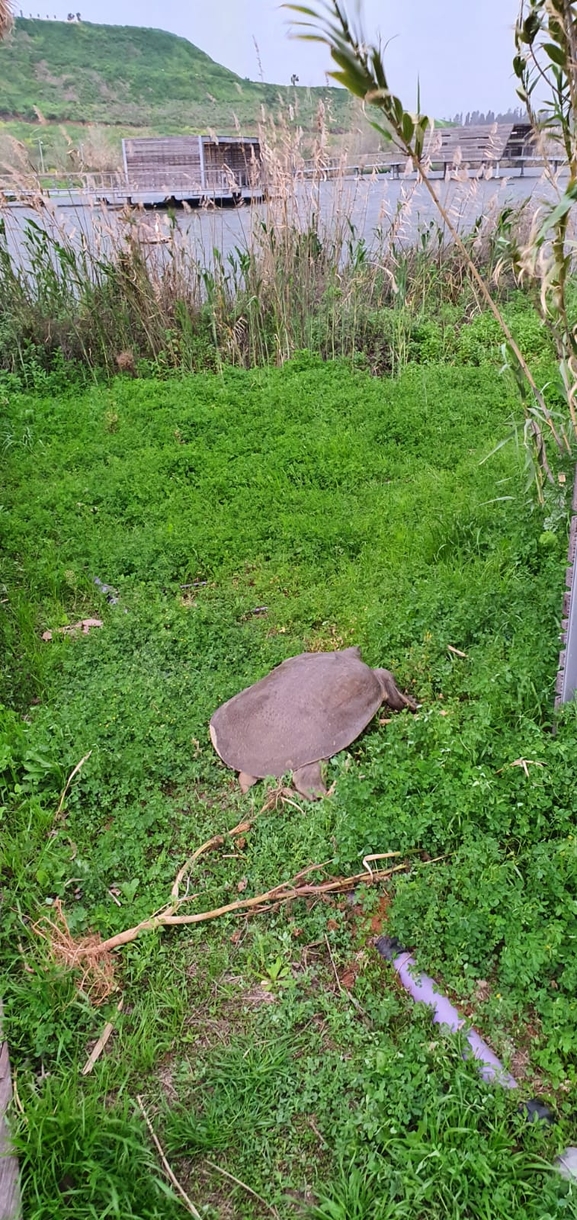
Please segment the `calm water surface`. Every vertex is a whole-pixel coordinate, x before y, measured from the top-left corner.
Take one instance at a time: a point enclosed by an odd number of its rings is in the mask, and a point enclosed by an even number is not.
[[[435,205],[424,186],[416,181],[367,178],[347,179],[344,183],[324,182],[314,188],[311,184],[297,185],[291,214],[304,224],[314,210],[329,231],[337,215],[350,217],[356,236],[362,236],[371,246],[381,233],[407,245],[434,221],[440,221]],[[551,196],[551,187],[536,175],[523,177],[471,179],[466,182],[434,182],[435,189],[453,220],[463,232],[469,230],[480,219],[488,219],[506,205],[517,206],[524,202],[532,209]],[[176,223],[186,246],[203,264],[210,265],[216,249],[224,256],[250,245],[254,232],[266,224],[273,203],[236,208],[177,210]],[[91,240],[100,240],[105,246],[125,223],[120,212],[97,205],[80,207],[52,201],[50,207],[39,212],[9,205],[4,211],[10,249],[24,261],[28,261],[23,245],[23,235],[27,218],[46,228],[62,226],[73,238],[84,232]],[[153,244],[161,244],[172,222],[166,210],[137,212],[139,229]]]

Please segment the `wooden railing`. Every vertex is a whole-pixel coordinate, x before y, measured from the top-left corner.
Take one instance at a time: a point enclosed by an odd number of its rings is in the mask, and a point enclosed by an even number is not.
[[[406,171],[409,175],[414,172],[407,159],[398,155],[387,156],[377,161],[343,165],[342,161],[325,163],[321,166],[305,164],[303,168],[295,171],[295,175],[307,179],[315,177],[319,178],[356,177],[376,175],[389,175],[394,178],[400,178]],[[432,172],[446,174],[452,170],[463,169],[492,169],[498,173],[506,169],[518,169],[522,178],[527,168],[544,168],[545,159],[535,153],[507,158],[490,158],[486,156],[456,162],[453,158],[432,157],[430,167]],[[565,158],[561,155],[550,158],[556,173],[565,163]]]

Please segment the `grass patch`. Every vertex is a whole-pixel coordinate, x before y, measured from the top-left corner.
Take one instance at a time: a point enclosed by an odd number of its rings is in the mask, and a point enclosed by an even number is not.
[[[508,431],[516,400],[491,366],[410,365],[396,382],[303,354],[280,369],[231,370],[162,382],[118,379],[106,387],[10,397],[6,404],[2,632],[2,981],[21,1108],[17,1119],[29,1218],[183,1215],[156,1168],[135,1098],[142,1093],[173,1167],[206,1217],[264,1217],[267,1207],[217,1171],[224,1168],[288,1219],[314,1210],[329,1220],[452,1217],[456,1220],[575,1215],[575,1193],[548,1168],[557,1151],[575,1140],[572,1098],[576,1062],[574,950],[577,867],[574,779],[576,711],[568,707],[552,735],[552,707],[565,557],[565,504],[530,512],[521,461],[511,445],[479,464]],[[379,895],[372,892],[144,938],[123,951],[119,968],[125,1009],[116,1013],[117,996],[98,1009],[51,962],[30,924],[60,897],[75,933],[114,934],[164,903],[178,867],[195,846],[261,806],[263,788],[243,798],[209,745],[207,719],[219,703],[293,653],[354,643],[369,663],[386,665],[423,706],[378,725],[328,766],[335,796],[302,811],[290,805],[261,814],[244,842],[202,858],[191,882],[200,909],[258,892],[329,856],[334,874],[357,871],[364,853],[399,849],[413,861],[410,872]],[[447,988],[522,1080],[521,1096],[546,1095],[556,1112],[555,1127],[527,1126],[516,1112],[519,1098],[485,1086],[453,1037],[446,1037],[406,998],[369,944],[385,920]],[[104,629],[42,643],[40,633],[88,616],[104,618]],[[79,1071],[107,1018],[117,1029],[91,1076]],[[67,774],[90,749],[92,754],[69,792],[63,818],[54,815]],[[118,604],[109,606],[93,584],[95,575],[118,590]],[[429,866],[415,852],[446,858]]]

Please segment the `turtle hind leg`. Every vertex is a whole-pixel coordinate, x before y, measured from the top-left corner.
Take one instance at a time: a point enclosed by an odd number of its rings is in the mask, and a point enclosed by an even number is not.
[[[246,794],[251,787],[258,782],[258,778],[242,771],[237,775],[242,794]]]
[[[321,766],[320,760],[300,768],[293,773],[293,783],[296,790],[308,800],[313,800],[324,796],[328,793],[322,777]]]

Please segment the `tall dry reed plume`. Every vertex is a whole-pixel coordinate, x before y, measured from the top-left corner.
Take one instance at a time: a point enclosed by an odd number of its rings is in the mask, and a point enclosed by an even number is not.
[[[13,16],[12,7],[8,0],[0,0],[0,39],[3,39],[13,26]]]

